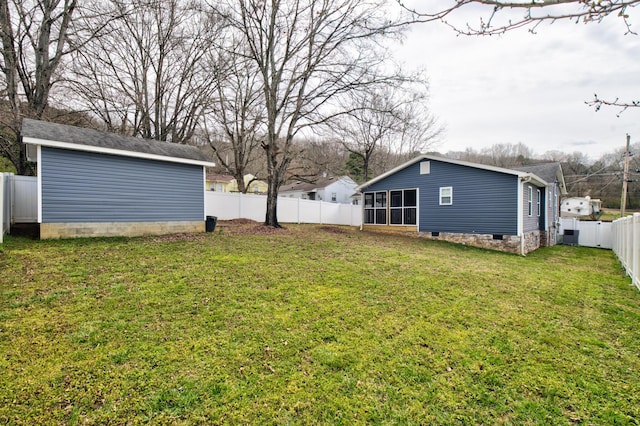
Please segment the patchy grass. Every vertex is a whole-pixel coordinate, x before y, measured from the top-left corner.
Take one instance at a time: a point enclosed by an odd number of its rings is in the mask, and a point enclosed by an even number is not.
[[[221,424],[360,424],[637,424],[640,413],[640,296],[609,251],[563,246],[540,250],[523,257],[407,237],[361,233],[345,227],[291,226],[281,232],[263,234],[235,233],[224,225],[214,233],[192,237],[39,241],[8,237],[0,250],[0,422],[11,424]]]

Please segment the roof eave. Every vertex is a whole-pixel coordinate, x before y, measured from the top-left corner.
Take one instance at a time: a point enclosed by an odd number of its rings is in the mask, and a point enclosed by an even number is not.
[[[210,167],[215,167],[215,163],[208,161],[177,157],[131,151],[119,149],[100,147],[89,145],[78,144],[69,142],[54,141],[50,140],[23,136],[23,142],[26,144],[38,145],[55,148],[106,154],[129,157],[177,163]]]
[[[479,169],[491,171],[518,176],[518,177],[533,176],[542,183],[543,187],[547,185],[545,181],[533,174],[520,171],[493,166],[452,159],[425,154],[422,154],[362,184],[355,189],[359,191],[403,169],[420,161],[427,160],[439,161]]]

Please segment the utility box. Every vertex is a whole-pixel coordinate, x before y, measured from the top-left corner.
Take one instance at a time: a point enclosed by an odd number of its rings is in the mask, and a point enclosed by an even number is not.
[[[565,229],[564,231],[563,240],[563,244],[572,245],[578,245],[579,233],[581,231],[577,230]]]

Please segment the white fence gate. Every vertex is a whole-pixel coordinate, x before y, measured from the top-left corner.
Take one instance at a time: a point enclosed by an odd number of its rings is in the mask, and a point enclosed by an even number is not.
[[[613,247],[612,230],[612,223],[599,221],[581,221],[575,218],[560,218],[560,233],[564,235],[565,244],[569,239],[566,231],[574,231],[577,235],[577,245],[584,246],[610,249]]]
[[[625,269],[627,274],[631,277],[634,285],[640,290],[640,213],[634,213],[634,215],[615,220],[613,223],[613,250],[616,255]]]
[[[277,206],[278,221],[282,223],[310,223],[360,226],[362,219],[361,207],[356,205],[343,204],[284,197],[278,197]],[[261,222],[265,220],[266,212],[266,196],[260,195],[206,191],[205,204],[206,216],[215,216],[220,220],[228,220],[244,218]]]
[[[4,234],[9,233],[11,224],[18,223],[37,223],[37,177],[25,176],[17,176],[10,173],[0,173],[0,243],[3,242]]]
[[[12,202],[11,223],[37,223],[37,177],[29,176],[12,176],[11,180],[13,181],[12,192]]]

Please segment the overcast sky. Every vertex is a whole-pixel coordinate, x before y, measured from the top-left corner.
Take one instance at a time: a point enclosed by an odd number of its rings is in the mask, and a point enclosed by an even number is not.
[[[539,155],[551,149],[567,152],[582,151],[594,160],[601,155],[624,147],[627,132],[631,135],[631,143],[640,142],[640,108],[629,109],[617,118],[620,108],[604,107],[598,112],[584,104],[596,94],[604,99],[638,100],[640,96],[640,36],[625,34],[626,28],[618,17],[609,17],[600,23],[582,24],[563,22],[541,25],[533,35],[525,29],[514,30],[501,36],[481,37],[458,36],[448,27],[440,23],[419,24],[413,27],[397,55],[408,64],[424,68],[430,82],[430,105],[433,112],[446,127],[446,132],[437,150],[441,152],[463,150],[469,146],[477,150],[499,143],[524,143]],[[478,16],[470,9],[467,14],[458,16],[459,20],[477,20]]]

